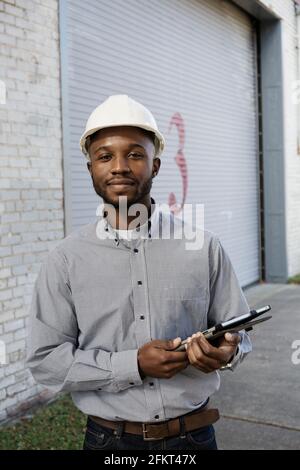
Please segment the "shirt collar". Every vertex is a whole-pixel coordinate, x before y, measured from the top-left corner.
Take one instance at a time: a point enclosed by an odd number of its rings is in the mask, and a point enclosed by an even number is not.
[[[100,204],[97,211],[99,218],[97,229],[98,236],[104,232],[104,238],[113,238],[118,246],[120,240],[127,240],[129,241],[133,239],[150,238],[150,239],[159,232],[159,207],[151,196],[151,208],[152,214],[150,218],[141,226],[131,230],[118,230],[113,228],[106,219],[106,217],[104,213],[105,205],[104,203]]]

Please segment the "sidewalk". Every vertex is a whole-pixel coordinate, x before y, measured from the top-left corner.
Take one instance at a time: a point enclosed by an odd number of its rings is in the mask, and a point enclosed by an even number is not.
[[[244,291],[251,308],[259,307],[267,304],[271,304],[273,318],[263,325],[259,325],[256,329],[249,333],[253,343],[253,351],[234,372],[228,371],[221,373],[221,388],[211,401],[211,405],[219,407],[221,418],[215,426],[217,440],[219,449],[300,449],[300,365],[294,365],[290,359],[294,351],[291,346],[294,340],[300,340],[300,285],[261,284]]]

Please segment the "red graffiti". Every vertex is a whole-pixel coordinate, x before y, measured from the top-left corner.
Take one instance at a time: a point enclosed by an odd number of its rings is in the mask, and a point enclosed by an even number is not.
[[[179,145],[176,156],[174,158],[179,169],[181,175],[182,181],[182,200],[181,204],[177,204],[176,197],[173,192],[170,193],[168,199],[168,204],[170,209],[173,213],[178,214],[182,209],[185,202],[187,191],[188,183],[188,179],[187,164],[184,156],[183,149],[185,140],[185,136],[184,123],[182,116],[177,111],[172,117],[170,121],[168,132],[170,132],[173,125],[175,125],[177,128],[179,140]]]

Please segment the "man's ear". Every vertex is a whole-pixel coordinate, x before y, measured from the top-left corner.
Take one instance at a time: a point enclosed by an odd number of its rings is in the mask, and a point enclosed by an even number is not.
[[[91,171],[92,171],[91,167],[91,163],[89,160],[87,163],[87,167],[90,174],[92,174]]]
[[[158,174],[160,168],[161,162],[161,160],[157,157],[155,157],[153,161],[152,175],[155,176]]]

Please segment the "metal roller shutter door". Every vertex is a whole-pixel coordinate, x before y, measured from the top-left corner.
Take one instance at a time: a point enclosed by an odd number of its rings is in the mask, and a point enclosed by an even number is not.
[[[185,203],[205,203],[205,227],[217,233],[229,253],[241,284],[245,286],[259,279],[259,220],[257,139],[255,30],[248,15],[229,1],[211,0],[116,0],[88,1],[70,0],[61,4],[61,33],[66,211],[68,232],[93,220],[99,199],[94,193],[84,159],[79,151],[78,142],[87,118],[91,110],[110,94],[125,93],[142,102],[151,109],[167,139],[167,148],[163,156],[160,174],[153,186],[153,194],[158,202],[166,203],[172,191],[180,202],[183,196],[182,179],[179,169],[174,160],[178,147],[178,129],[170,124],[172,117],[184,127],[184,153],[188,174],[188,185]]]

